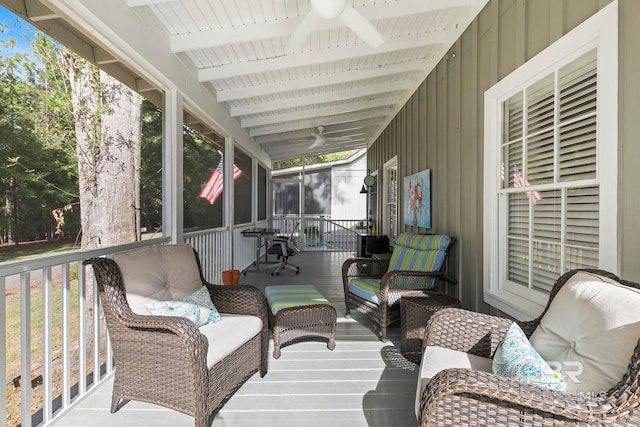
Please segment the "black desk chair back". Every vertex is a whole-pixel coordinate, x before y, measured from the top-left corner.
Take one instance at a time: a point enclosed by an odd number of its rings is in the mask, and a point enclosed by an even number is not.
[[[289,258],[297,255],[300,251],[297,242],[294,237],[295,233],[299,227],[300,223],[298,222],[294,228],[290,236],[285,236],[283,235],[274,237],[268,250],[268,254],[276,255],[279,262],[266,268],[266,270],[273,270],[270,275],[279,275],[282,270],[287,269],[291,270],[298,274],[300,270],[299,266],[289,263]]]

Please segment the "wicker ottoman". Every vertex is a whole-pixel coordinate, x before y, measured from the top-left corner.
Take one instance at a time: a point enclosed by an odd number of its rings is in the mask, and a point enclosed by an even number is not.
[[[428,321],[435,312],[442,309],[452,307],[461,307],[461,302],[459,299],[443,293],[417,290],[405,293],[401,297],[401,352],[405,358],[415,363],[420,363],[422,356],[424,332]]]
[[[271,286],[266,288],[265,292],[271,312],[271,318],[273,329],[274,348],[273,355],[277,360],[281,355],[280,347],[290,342],[303,338],[315,337],[328,339],[327,347],[332,351],[335,347],[336,321],[337,316],[336,311],[329,301],[320,294],[313,285],[287,285],[285,286]]]

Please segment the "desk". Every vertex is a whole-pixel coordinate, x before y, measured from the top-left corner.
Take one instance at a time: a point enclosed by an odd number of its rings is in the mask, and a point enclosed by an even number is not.
[[[260,250],[262,246],[266,246],[267,237],[268,238],[280,233],[280,229],[262,228],[253,228],[244,230],[241,232],[244,237],[252,237],[256,239],[256,254],[255,261],[241,272],[245,275],[249,272],[255,272],[266,271],[265,269],[261,270],[261,264],[274,264],[268,261],[268,248],[265,248],[264,261],[261,261]]]

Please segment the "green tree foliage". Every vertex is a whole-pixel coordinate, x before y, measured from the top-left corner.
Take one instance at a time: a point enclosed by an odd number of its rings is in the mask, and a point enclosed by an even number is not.
[[[294,167],[305,166],[324,163],[347,159],[359,150],[351,150],[342,152],[324,154],[315,156],[311,156],[303,158],[286,160],[275,162],[273,164],[273,170],[279,170]]]
[[[34,56],[23,53],[0,56],[0,161],[5,167],[0,168],[0,195],[3,207],[0,211],[0,242],[15,242],[46,239],[77,233],[79,228],[78,216],[73,211],[73,207],[78,200],[75,186],[77,174],[72,162],[73,154],[69,149],[64,133],[59,132],[59,128],[64,127],[64,119],[53,112],[57,103],[64,102],[64,96],[60,96],[59,91],[51,87],[51,81],[44,67],[37,62],[38,46],[46,41],[43,35],[37,35],[33,43]],[[53,215],[54,211],[63,213],[66,225],[56,234],[56,221]],[[10,52],[17,42],[12,38],[3,42],[3,52]]]
[[[159,231],[162,225],[162,110],[149,101],[142,101],[142,135],[141,146],[140,191],[141,227],[145,227],[149,231]]]

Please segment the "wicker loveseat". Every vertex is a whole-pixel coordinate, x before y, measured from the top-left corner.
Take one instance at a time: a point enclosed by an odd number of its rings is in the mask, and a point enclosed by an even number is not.
[[[371,316],[381,329],[381,341],[387,341],[387,326],[400,319],[400,298],[403,293],[418,289],[434,289],[439,281],[457,284],[455,279],[447,274],[447,258],[449,250],[455,241],[453,237],[446,235],[428,235],[406,232],[402,232],[396,238],[393,252],[389,260],[366,258],[350,258],[343,263],[342,272],[346,311],[346,316],[349,317],[351,308]]]
[[[514,379],[492,374],[492,360],[508,328],[513,329],[513,320],[452,308],[439,311],[430,319],[425,332],[424,350],[416,395],[416,414],[421,426],[479,426],[498,425],[521,426],[640,426],[639,406],[640,342],[640,285],[620,279],[608,272],[597,270],[573,270],[561,276],[552,289],[548,304],[540,317],[532,321],[518,323],[533,346],[545,361],[553,361],[568,376],[566,391],[549,390]]]
[[[97,282],[100,299],[105,315],[116,366],[112,398],[111,412],[117,411],[119,400],[136,400],[149,402],[171,408],[194,417],[196,427],[206,426],[209,418],[244,381],[258,370],[263,377],[267,370],[268,318],[266,299],[258,289],[250,286],[218,286],[207,283],[203,278],[198,254],[188,245],[167,245],[147,247],[115,254],[113,259],[93,258],[85,261],[85,265],[92,265]],[[206,298],[207,290],[221,320],[196,327],[195,321],[182,317],[147,314],[147,305],[188,298],[195,290]]]

